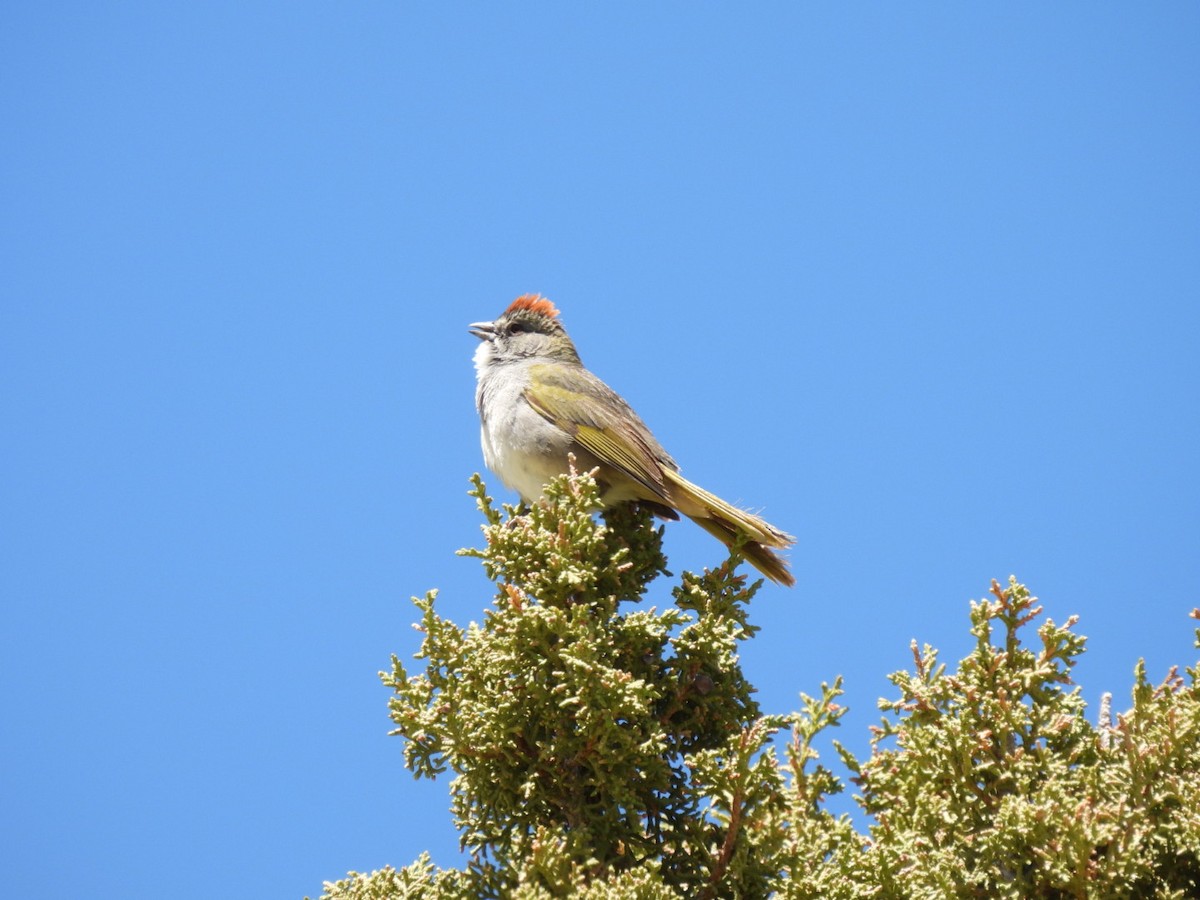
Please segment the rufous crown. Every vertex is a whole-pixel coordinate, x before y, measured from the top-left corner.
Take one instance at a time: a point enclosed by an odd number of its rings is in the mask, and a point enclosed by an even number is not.
[[[545,315],[550,318],[558,318],[559,312],[551,301],[537,294],[527,294],[517,297],[504,312],[511,313],[522,310]]]

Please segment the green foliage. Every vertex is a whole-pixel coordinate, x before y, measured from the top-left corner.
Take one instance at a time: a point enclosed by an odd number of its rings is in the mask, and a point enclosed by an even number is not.
[[[660,533],[646,512],[622,507],[597,518],[597,487],[586,474],[556,480],[533,509],[496,509],[477,476],[472,493],[484,518],[485,547],[461,552],[479,559],[498,590],[481,623],[462,628],[437,614],[435,592],[419,599],[422,670],[410,673],[397,657],[382,678],[393,693],[389,708],[410,769],[420,778],[451,772],[451,810],[468,858],[464,869],[437,869],[426,854],[406,868],[358,874],[325,886],[329,900],[504,897],[525,898],[953,898],[1200,897],[1200,686],[1197,667],[1153,685],[1138,664],[1131,709],[1114,722],[1089,723],[1071,672],[1085,646],[1071,619],[1057,626],[1016,579],[970,607],[974,650],[950,672],[932,648],[913,645],[913,670],[890,676],[899,696],[879,703],[885,714],[864,761],[833,742],[856,787],[866,833],[825,805],[844,783],[819,761],[815,746],[842,717],[840,678],[788,715],[763,715],[739,666],[738,645],[754,635],[747,604],[758,588],[737,572],[737,556],[710,572],[682,575],[669,609],[640,606],[647,585],[665,572]]]
[[[1160,687],[1150,687],[1139,663],[1133,708],[1111,733],[1088,723],[1078,687],[1071,686],[1070,671],[1084,649],[1084,639],[1073,632],[1074,618],[1059,626],[1049,619],[1039,625],[1034,646],[1023,645],[1020,633],[1042,614],[1035,598],[1013,578],[1005,591],[993,581],[993,599],[971,604],[971,620],[977,648],[949,674],[932,649],[913,646],[914,670],[890,676],[901,696],[880,706],[894,716],[874,731],[875,750],[854,781],[863,789],[862,805],[872,816],[870,857],[871,880],[896,897],[1162,897],[1199,895],[1200,801],[1200,698],[1193,669],[1190,687],[1173,674]]]

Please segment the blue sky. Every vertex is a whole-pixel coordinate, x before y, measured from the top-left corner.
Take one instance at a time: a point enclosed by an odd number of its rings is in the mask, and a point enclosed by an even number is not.
[[[797,589],[764,588],[742,661],[767,710],[782,712],[842,673],[851,711],[838,737],[862,754],[889,672],[908,665],[911,638],[938,646],[950,662],[968,652],[967,601],[1016,573],[1060,620],[1077,613],[1090,647],[1077,675],[1092,709],[1105,689],[1126,706],[1133,664],[1145,656],[1152,676],[1196,659],[1188,618],[1199,582],[1200,304],[1200,8],[1193,4],[265,4],[11,4],[0,14],[1,372],[5,442],[0,553],[3,872],[8,893],[23,897],[300,897],[345,872],[409,863],[423,848],[457,866],[446,783],[416,783],[404,769],[375,672],[417,648],[409,596],[440,587],[442,612],[462,623],[479,618],[491,595],[477,562],[453,554],[481,538],[466,479],[481,466],[467,323],[494,317],[516,294],[541,291],[556,301],[586,363],[634,404],[690,478],[797,535]],[[669,526],[666,547],[676,570],[720,562],[722,548],[687,522]]]

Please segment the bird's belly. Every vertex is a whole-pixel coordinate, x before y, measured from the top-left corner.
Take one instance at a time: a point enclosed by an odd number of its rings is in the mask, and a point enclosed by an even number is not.
[[[567,471],[567,445],[570,441],[564,433],[538,417],[539,422],[525,422],[523,427],[514,427],[515,423],[498,423],[498,427],[489,429],[486,425],[481,429],[481,443],[485,463],[509,489],[516,491],[524,501],[531,502],[540,497],[546,484],[550,479]]]

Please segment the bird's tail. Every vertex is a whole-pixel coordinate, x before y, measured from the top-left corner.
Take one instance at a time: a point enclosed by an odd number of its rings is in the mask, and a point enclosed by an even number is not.
[[[664,470],[664,475],[671,483],[671,497],[679,508],[686,515],[728,547],[732,547],[739,538],[744,540],[738,551],[762,573],[775,582],[789,587],[794,585],[795,580],[786,563],[772,548],[785,548],[795,543],[795,538],[779,530],[760,517],[735,507],[687,480],[674,471]]]

